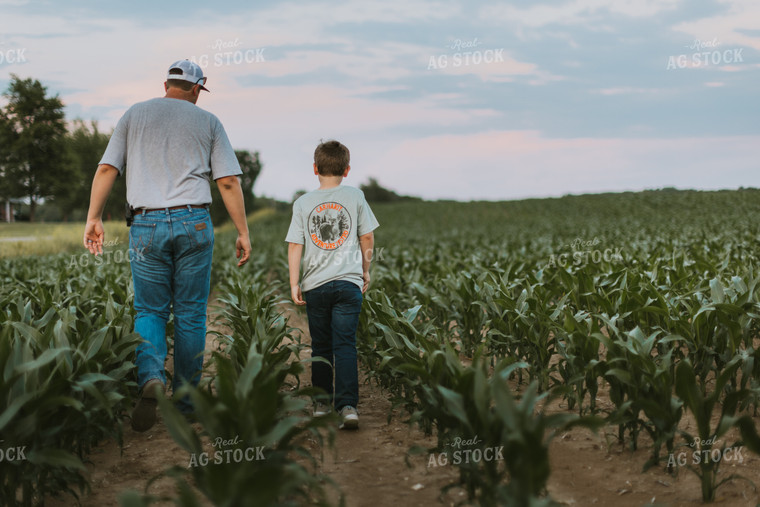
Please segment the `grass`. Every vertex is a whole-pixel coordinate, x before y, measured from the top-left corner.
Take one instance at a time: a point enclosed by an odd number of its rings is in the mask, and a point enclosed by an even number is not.
[[[0,223],[0,258],[8,258],[49,254],[85,252],[82,242],[85,222],[53,223],[39,223],[17,222],[15,223]],[[107,246],[122,245],[128,245],[129,229],[123,220],[104,222],[105,232],[105,241]],[[251,224],[275,213],[274,209],[266,208],[254,212],[248,215],[248,222]],[[224,233],[236,229],[230,220],[214,230],[218,233]]]
[[[18,223],[0,224],[0,258],[8,258],[35,255],[44,255],[80,251],[84,252],[82,241],[84,231],[84,222],[56,223]],[[110,221],[104,223],[106,245],[121,245],[128,243],[128,229],[124,221]]]

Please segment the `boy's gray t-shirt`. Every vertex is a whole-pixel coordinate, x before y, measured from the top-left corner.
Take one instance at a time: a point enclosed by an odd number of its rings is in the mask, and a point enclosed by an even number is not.
[[[117,123],[100,163],[114,166],[122,175],[126,166],[127,201],[135,208],[158,208],[189,204],[211,204],[209,174],[216,180],[222,177],[243,174],[223,126],[216,116],[185,100],[166,98],[156,98],[132,105]]]
[[[363,287],[362,254],[358,237],[372,232],[379,224],[368,204],[362,191],[353,187],[341,185],[330,189],[312,191],[298,198],[293,205],[293,215],[286,239],[289,243],[303,244],[301,290],[305,292],[334,280],[346,280]]]

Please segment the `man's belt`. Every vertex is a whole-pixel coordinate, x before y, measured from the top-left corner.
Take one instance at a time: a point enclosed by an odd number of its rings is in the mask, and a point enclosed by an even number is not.
[[[153,208],[149,209],[143,208],[139,208],[134,210],[135,214],[143,214],[147,212],[170,210],[185,209],[189,207],[198,209],[201,208],[207,208],[209,207],[208,203],[203,205],[183,205],[161,208]]]

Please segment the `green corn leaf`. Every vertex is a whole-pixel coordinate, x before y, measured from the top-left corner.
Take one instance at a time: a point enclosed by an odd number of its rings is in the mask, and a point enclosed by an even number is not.
[[[62,467],[75,469],[86,472],[86,468],[79,458],[70,452],[60,449],[33,449],[28,452],[26,456],[29,461],[36,465],[45,465],[57,467]]]

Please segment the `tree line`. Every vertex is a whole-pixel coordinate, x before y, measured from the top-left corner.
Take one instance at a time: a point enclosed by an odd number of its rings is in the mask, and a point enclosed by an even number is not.
[[[56,209],[48,215],[64,221],[84,219],[88,208],[92,178],[111,135],[100,131],[96,122],[76,119],[67,124],[64,112],[64,104],[58,95],[48,96],[47,88],[34,78],[22,79],[12,74],[10,85],[3,95],[7,100],[7,105],[0,108],[0,204],[10,200],[28,202],[28,219],[33,222],[37,216],[39,206]],[[258,151],[235,150],[243,174],[241,178],[247,213],[254,209],[253,186],[262,169]],[[126,183],[124,177],[118,177],[104,211],[104,219],[123,219],[126,200]],[[228,218],[216,184],[211,183],[212,205],[210,210],[213,222],[218,224]]]

